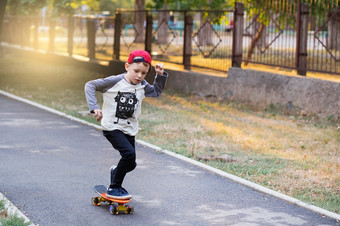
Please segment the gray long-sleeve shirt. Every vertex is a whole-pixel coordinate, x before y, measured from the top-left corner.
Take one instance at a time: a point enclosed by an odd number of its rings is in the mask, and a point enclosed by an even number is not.
[[[130,84],[124,77],[125,73],[114,76],[110,76],[106,78],[89,81],[85,86],[85,93],[89,108],[90,111],[101,108],[97,105],[97,100],[95,94],[98,91],[103,93],[103,105],[102,110],[103,116],[101,123],[103,130],[112,131],[117,129],[129,135],[134,136],[138,133],[138,117],[141,112],[141,104],[144,97],[159,97],[164,88],[167,80],[168,74],[164,72],[163,76],[156,75],[153,85],[144,80],[140,83],[136,85]]]

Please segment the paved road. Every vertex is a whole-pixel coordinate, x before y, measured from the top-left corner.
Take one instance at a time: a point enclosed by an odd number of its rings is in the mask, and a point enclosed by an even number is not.
[[[137,144],[138,167],[131,173],[127,175],[124,185],[133,196],[132,204],[135,209],[134,214],[114,216],[109,213],[107,205],[93,207],[90,202],[94,193],[92,189],[95,184],[108,184],[109,168],[118,161],[119,156],[98,130],[0,95],[0,191],[36,224],[45,225],[189,225],[339,225],[334,219],[328,218],[315,213],[253,190],[211,172],[143,146]]]

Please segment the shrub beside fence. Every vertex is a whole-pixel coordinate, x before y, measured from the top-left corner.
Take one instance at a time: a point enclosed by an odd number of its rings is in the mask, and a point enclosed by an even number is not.
[[[239,67],[246,63],[261,64],[296,69],[298,74],[305,75],[307,71],[314,71],[327,73],[340,74],[340,7],[321,6],[311,0],[305,4],[299,1],[287,0],[280,4],[272,4],[276,1],[264,0],[261,14],[249,16],[246,11],[243,3],[236,3],[233,10],[210,11],[198,10],[164,10],[152,11],[118,10],[113,17],[105,16],[74,16],[57,18],[53,20],[34,17],[5,16],[3,31],[3,41],[13,44],[17,44],[51,52],[60,52],[85,56],[93,60],[126,60],[129,52],[135,49],[145,49],[153,55],[153,59],[183,65],[187,69],[195,67],[226,71],[232,66]],[[338,0],[330,0],[335,4],[339,4]],[[267,19],[261,22],[260,16]]]

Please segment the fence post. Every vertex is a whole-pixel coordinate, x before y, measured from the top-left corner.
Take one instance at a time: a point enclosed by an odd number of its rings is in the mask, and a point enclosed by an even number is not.
[[[243,54],[242,56],[243,50],[243,34],[244,14],[244,4],[242,3],[235,3],[234,18],[233,34],[232,49],[232,67],[241,67]]]
[[[118,60],[120,59],[120,39],[121,33],[122,21],[121,14],[117,11],[115,16],[115,23],[114,38],[114,42],[113,59]]]
[[[147,15],[146,20],[146,25],[145,42],[145,51],[149,52],[151,55],[152,47],[152,32],[153,20],[152,15]]]
[[[54,52],[55,35],[55,18],[51,17],[50,20],[49,36],[49,39],[48,52]]]
[[[69,15],[68,20],[68,52],[69,56],[72,56],[73,52],[73,43],[74,27],[74,19],[73,15]]]
[[[26,16],[20,16],[18,26],[17,24],[19,31],[18,33],[20,38],[19,41],[20,46],[22,47],[26,46],[26,39],[27,41],[26,37],[27,31],[26,26],[27,28],[26,23],[27,19]]]
[[[33,36],[33,47],[36,51],[38,49],[39,41],[38,29],[39,25],[39,18],[37,17],[36,16],[33,20],[34,25]]]
[[[191,15],[186,15],[186,12],[185,14],[184,33],[184,37],[183,56],[183,61],[184,67],[186,70],[190,70],[191,66],[192,45],[192,39],[193,23],[193,19]]]
[[[21,27],[20,31],[21,35],[21,45],[22,47],[31,45],[30,44],[30,18],[27,16],[23,16],[21,19],[20,27]]]
[[[297,72],[300,76],[301,75],[305,76],[307,71],[307,50],[308,30],[308,22],[309,8],[307,3],[298,3],[299,5],[298,15],[297,38],[297,51],[296,62]]]
[[[87,38],[88,56],[90,61],[95,59],[95,35],[96,31],[95,26],[95,19],[91,18],[88,17],[86,21],[87,29]]]
[[[0,1],[0,56],[1,58],[3,54],[2,49],[2,48],[1,44],[3,35],[2,36],[3,32],[2,33],[3,29],[3,25],[5,10],[7,2],[7,0],[2,0],[4,1]]]

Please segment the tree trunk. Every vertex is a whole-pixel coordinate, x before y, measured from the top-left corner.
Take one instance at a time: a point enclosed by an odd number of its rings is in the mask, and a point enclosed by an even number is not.
[[[199,45],[202,46],[206,46],[213,45],[212,37],[213,29],[211,25],[213,25],[212,24],[209,18],[204,19],[202,15],[201,16],[200,20],[201,28],[199,35],[198,33]],[[212,2],[212,0],[208,0],[207,3],[208,4],[210,5]]]
[[[159,45],[160,44],[167,44],[168,40],[168,36],[167,34],[168,30],[169,12],[167,11],[160,11],[158,15],[158,32],[157,37]],[[163,8],[163,10],[167,10],[168,9],[168,5],[166,3]]]
[[[0,57],[2,57],[2,55],[3,55],[1,46],[2,38],[3,22],[6,6],[7,0],[3,0],[1,1],[0,2]]]
[[[135,42],[139,43],[143,43],[144,41],[144,26],[145,16],[145,12],[140,10],[145,10],[145,0],[136,0],[135,3],[135,10],[137,10],[136,14],[135,15],[135,26],[137,35],[136,40]]]
[[[328,23],[328,33],[327,48],[329,49],[340,50],[340,13],[337,13]],[[333,14],[334,13],[329,13],[329,16],[332,16]]]
[[[21,46],[29,46],[30,42],[30,24],[31,26],[29,19],[25,17],[22,18],[24,21],[20,23],[20,29],[21,39],[21,43],[20,41]]]
[[[200,23],[201,25],[199,29],[200,29],[200,32],[198,34],[198,41],[200,46],[208,46],[213,44],[212,39],[212,28],[211,23],[209,19],[204,20],[203,16],[201,16],[200,19]]]
[[[9,6],[9,14],[12,15],[18,15],[19,1],[20,0],[11,0]],[[4,0],[6,1],[8,0]]]
[[[316,29],[316,16],[312,15],[309,16],[310,29],[311,31],[315,31]]]
[[[245,60],[245,65],[247,65],[251,59],[252,55],[254,51],[254,49],[260,39],[261,35],[262,36],[264,29],[265,26],[261,23],[254,38],[251,43],[250,47],[248,51],[246,61]]]
[[[266,28],[266,26],[265,26],[257,21],[256,21],[253,26],[253,30],[254,40],[255,38],[258,34],[260,29],[262,29],[260,33],[261,33],[259,37],[258,38],[256,45],[259,46],[260,49],[264,49],[266,47],[267,43],[267,39],[265,34]]]
[[[55,42],[55,27],[56,21],[55,23],[55,18],[51,17],[50,19],[49,28],[49,39],[48,48],[48,52],[54,52]]]

